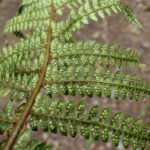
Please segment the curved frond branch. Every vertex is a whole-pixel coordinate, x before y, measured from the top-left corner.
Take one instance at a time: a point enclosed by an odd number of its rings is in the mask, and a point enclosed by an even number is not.
[[[45,31],[40,31],[40,35],[38,31],[37,32],[35,32],[39,34],[37,34],[32,36],[24,40],[25,39],[20,39],[20,41],[16,43],[14,47],[13,48],[10,44],[8,47],[9,48],[3,48],[3,54],[0,54],[0,71],[2,72],[3,70],[7,68],[7,69],[11,68],[11,70],[16,71],[18,67],[18,69],[27,69],[25,70],[29,69],[34,70],[38,68],[40,66],[41,68],[43,62],[43,58],[45,50],[45,48],[46,36],[47,36]],[[36,66],[32,63],[33,59],[36,64]],[[35,60],[36,59],[38,60]],[[38,62],[35,62],[36,61]]]
[[[12,56],[12,58],[17,56],[18,55],[22,55],[23,51],[24,50],[26,49],[22,49],[22,50],[14,52],[10,54],[9,54],[6,56],[1,55],[1,57],[4,57],[0,59],[0,65],[1,65],[10,59],[11,59]],[[38,49],[36,48],[32,49],[27,49],[31,51],[30,52],[33,50],[34,50]],[[39,48],[40,49],[43,47]],[[21,44],[22,44],[22,43],[21,42]]]
[[[150,85],[146,84],[146,82],[145,81],[141,82],[141,78],[137,78],[135,74],[131,75],[127,74],[122,74],[121,71],[116,71],[113,75],[109,69],[103,69],[102,71],[102,67],[92,67],[88,65],[80,65],[80,64],[76,66],[64,66],[60,68],[58,64],[56,63],[52,64],[48,66],[45,80],[43,84],[46,94],[50,96],[54,95],[59,96],[61,92],[66,95],[70,95],[75,96],[78,92],[79,96],[84,97],[85,93],[88,97],[92,97],[95,92],[95,96],[101,97],[103,93],[104,93],[106,97],[110,98],[112,94],[112,90],[113,91],[115,99],[119,99],[120,95],[124,100],[128,94],[130,100],[134,99],[137,100],[142,99],[149,96],[150,94]]]
[[[101,8],[101,7],[91,11],[92,12],[88,12],[86,13],[82,16],[76,16],[76,18],[66,26],[64,30],[60,31],[57,35],[54,36],[54,38],[58,38],[62,35],[68,31],[79,21],[79,22],[85,17],[90,16],[88,15],[93,14],[99,11],[104,10],[113,6],[118,6],[118,2],[117,4],[111,5],[104,7]]]
[[[115,48],[114,44],[111,44],[109,47],[107,43],[103,43],[100,47],[100,44],[97,42],[93,42],[93,44],[90,43],[90,41],[86,41],[82,42],[83,41],[68,43],[60,44],[62,43],[56,40],[53,40],[51,45],[52,55],[52,62],[57,63],[61,66],[62,66],[65,64],[68,66],[74,65],[78,66],[80,64],[84,64],[82,65],[88,64],[92,66],[95,66],[97,63],[99,66],[103,66],[105,62],[106,67],[109,67],[112,61],[112,65],[116,68],[116,64],[120,69],[122,64],[124,64],[124,67],[130,66],[129,67],[135,66],[134,67],[140,68],[141,64],[140,64],[138,55],[135,51],[129,50],[125,49],[127,48],[121,49],[120,46],[119,46]]]
[[[41,18],[41,16],[38,16],[40,17],[35,19],[35,15],[33,18],[33,16],[29,16],[27,17],[26,15],[22,16],[15,17],[17,18],[15,20],[11,20],[8,22],[7,23],[5,27],[4,34],[6,34],[8,32],[20,32],[18,31],[25,29],[23,30],[32,29],[34,26],[34,29],[37,25],[38,27],[45,26],[47,26],[49,19],[49,17],[47,16],[43,17],[44,13]],[[22,19],[22,21],[21,22],[17,22],[17,20],[19,20]],[[36,22],[36,24],[32,24],[32,22]],[[29,26],[29,22],[31,25],[32,26]],[[38,25],[39,22],[39,26]]]
[[[60,120],[67,120],[69,122],[80,122],[82,124],[97,125],[101,127],[107,128],[111,129],[111,131],[115,130],[116,131],[122,132],[122,134],[130,134],[134,137],[136,137],[146,139],[148,142],[150,139],[150,137],[146,135],[142,135],[142,138],[141,135],[140,133],[133,133],[129,131],[123,131],[123,133],[121,128],[116,128],[108,124],[109,125],[105,124],[104,124],[100,122],[93,121],[80,119],[71,117],[55,116],[53,115],[43,114],[31,112],[32,117],[38,117],[36,118],[40,117],[38,118],[43,117],[50,118]],[[110,108],[105,108],[108,109]]]
[[[17,73],[19,74],[9,71],[11,72],[7,71],[5,71],[0,74],[0,92],[1,90],[0,96],[6,97],[10,92],[10,99],[12,100],[16,98],[14,97],[18,97],[18,100],[21,101],[22,101],[22,100],[25,96],[27,94],[31,93],[33,88],[35,88],[36,82],[37,79],[39,78],[37,73],[27,74],[23,74]]]
[[[101,54],[86,52],[78,52],[76,53],[64,54],[56,56],[55,56],[51,59],[57,59],[65,57],[73,57],[78,56],[76,57],[81,56],[81,57],[84,56],[94,56],[106,58],[107,57],[112,58],[117,60],[117,59],[121,60],[125,61],[123,60],[136,62],[140,61],[136,58],[130,58],[118,56],[113,55],[109,54],[111,55],[107,54]]]
[[[18,74],[28,74],[39,73],[41,71],[41,67],[40,69],[30,70],[31,71],[28,70],[20,69],[16,68],[18,69],[13,72],[17,75]]]
[[[3,123],[1,122],[9,124],[14,124],[15,126],[16,123],[17,122],[13,120],[12,122],[12,120],[0,118],[0,123]]]
[[[91,108],[90,112],[88,112],[88,116],[86,118],[86,101],[80,101],[76,109],[75,105],[75,101],[69,101],[67,102],[63,100],[54,99],[49,105],[49,98],[43,96],[39,94],[37,98],[30,117],[29,122],[30,126],[32,130],[37,131],[38,129],[38,122],[43,132],[47,132],[49,129],[53,133],[57,133],[58,129],[62,136],[67,136],[68,134],[72,137],[76,136],[78,131],[77,128],[80,127],[80,133],[85,139],[89,139],[91,137],[96,141],[100,139],[100,136],[102,141],[106,143],[109,141],[109,137],[111,136],[111,141],[116,148],[122,138],[124,147],[127,148],[131,145],[131,141],[133,141],[133,150],[136,146],[136,149],[142,145],[142,147],[146,147],[149,143],[150,139],[149,132],[150,127],[150,123],[145,124],[142,128],[143,119],[138,119],[133,121],[133,117],[129,115],[125,117],[121,111],[113,115],[113,116],[110,120],[110,108],[104,108],[99,115],[99,105],[96,105]]]
[[[122,2],[122,0],[100,1],[94,0],[86,0],[86,1],[82,3],[78,10],[78,12],[76,12],[76,10],[71,7],[72,9],[67,18],[66,22],[60,21],[62,22],[54,23],[54,22],[52,23],[53,31],[53,36],[62,40],[65,41],[65,40],[70,41],[74,32],[81,28],[81,24],[84,23],[84,24],[88,24],[88,18],[90,18],[95,21],[96,21],[97,23],[98,19],[96,15],[97,14],[103,19],[105,19],[105,12],[110,16],[112,15],[111,10],[116,13],[118,13],[118,10],[122,12],[124,12],[123,13],[128,21],[133,24],[139,27],[141,27],[140,23],[138,21],[133,13],[129,7]],[[90,4],[91,2],[92,6]]]
[[[127,20],[128,21],[134,25],[138,26],[141,30],[142,29],[144,28],[142,26],[136,18],[136,17],[132,11],[127,4],[123,1],[121,1],[121,4],[119,8],[121,9],[124,15]]]
[[[128,85],[119,83],[116,83],[112,81],[113,82],[102,80],[65,80],[63,81],[59,80],[57,81],[45,81],[44,84],[56,84],[54,83],[58,84],[56,83],[65,84],[65,83],[70,84],[68,83],[75,84],[80,83],[84,85],[85,83],[89,84],[88,83],[92,84],[93,82],[94,84],[99,83],[102,85],[110,85],[111,87],[115,86],[114,87],[116,86],[122,88],[132,89],[134,91],[142,91],[148,93],[146,92],[150,93],[150,89],[146,89],[142,87],[138,87],[135,85],[136,86],[132,85]]]

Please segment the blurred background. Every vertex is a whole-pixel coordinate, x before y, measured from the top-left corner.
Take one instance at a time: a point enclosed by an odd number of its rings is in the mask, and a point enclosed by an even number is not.
[[[101,43],[106,42],[111,43],[115,43],[115,45],[121,45],[122,48],[131,48],[137,51],[140,57],[141,63],[147,65],[145,69],[140,72],[132,69],[145,79],[147,82],[150,81],[150,1],[146,0],[139,0],[127,1],[134,12],[144,28],[143,31],[132,25],[127,22],[122,14],[113,15],[113,17],[109,17],[105,20],[99,19],[99,23],[95,23],[91,21],[89,25],[84,25],[82,30],[79,30],[76,34],[74,38],[76,40],[95,40]],[[91,99],[84,97],[88,102],[88,108],[95,104],[101,104],[101,109],[105,107],[112,107],[112,114],[121,111],[125,113],[125,115],[132,114],[136,119],[140,117],[144,118],[144,122],[150,122],[150,99],[146,99],[143,101],[136,102],[127,100],[125,101],[122,100],[116,101],[113,99],[100,98],[94,97]],[[87,141],[83,140],[83,138],[78,135],[77,137],[73,139],[69,137],[63,137],[59,135],[54,135],[50,133],[48,134],[42,132],[38,134],[33,134],[33,138],[35,136],[42,140],[46,140],[48,144],[53,144],[54,146],[61,147],[62,150],[115,150],[111,143],[104,144],[100,141],[94,142],[91,139]],[[21,2],[20,0],[0,0],[0,51],[4,45],[3,30],[5,23],[7,20],[15,15],[18,7]],[[9,43],[14,44],[17,40],[14,36],[10,35],[9,39]],[[123,146],[121,141],[117,150],[123,150]],[[73,97],[65,97],[66,100],[71,99],[76,99]]]

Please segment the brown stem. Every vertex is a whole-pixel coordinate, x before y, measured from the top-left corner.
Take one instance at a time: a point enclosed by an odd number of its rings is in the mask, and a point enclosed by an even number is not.
[[[46,48],[45,56],[42,70],[40,74],[38,75],[40,76],[36,86],[34,87],[37,87],[33,89],[29,98],[27,101],[25,108],[17,124],[13,130],[12,133],[6,143],[3,149],[4,150],[9,150],[13,149],[13,146],[16,141],[17,138],[23,126],[31,111],[33,105],[35,101],[35,99],[38,93],[39,93],[42,86],[42,84],[44,80],[45,75],[47,66],[49,61],[50,55],[50,45],[53,38],[52,39],[52,35],[51,22],[49,22],[48,30],[47,28],[48,34]],[[52,3],[51,5],[50,20],[53,20],[54,19],[54,15],[55,9]]]

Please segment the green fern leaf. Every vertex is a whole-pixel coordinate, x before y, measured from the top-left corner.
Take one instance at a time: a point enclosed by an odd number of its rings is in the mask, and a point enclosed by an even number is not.
[[[128,115],[125,119],[122,112],[117,113],[110,119],[110,108],[104,108],[99,117],[99,105],[93,106],[89,112],[87,112],[86,101],[81,101],[76,105],[75,101],[67,101],[55,99],[49,103],[49,99],[55,96],[65,95],[78,96],[82,97],[86,96],[91,97],[96,96],[101,97],[104,95],[109,98],[113,95],[116,100],[128,98],[138,100],[146,98],[150,95],[150,85],[135,74],[128,73],[124,74],[121,68],[135,68],[140,69],[144,66],[139,62],[139,58],[136,52],[125,48],[121,49],[120,46],[116,47],[112,44],[108,45],[107,43],[100,44],[95,41],[73,41],[73,37],[77,30],[81,29],[83,24],[89,24],[89,19],[97,22],[99,17],[104,19],[108,16],[122,12],[129,22],[141,28],[142,27],[129,7],[121,0],[30,0],[23,0],[18,10],[17,16],[9,20],[6,24],[4,31],[7,47],[3,48],[0,58],[0,96],[8,99],[5,105],[1,110],[0,115],[0,134],[5,135],[7,130],[8,140],[0,142],[0,149],[30,150],[53,149],[44,143],[39,144],[36,139],[29,141],[31,130],[36,131],[40,129],[44,132],[60,133],[63,136],[67,136],[76,137],[78,133],[78,128],[80,128],[80,135],[87,139],[93,138],[94,141],[101,140],[106,143],[111,139],[113,146],[118,147],[121,138],[126,149],[132,144],[133,150],[140,148],[143,150],[150,147],[150,142],[149,132],[150,124],[148,123],[142,126],[142,120],[138,119],[133,122],[133,118]],[[14,33],[20,40],[12,47],[7,40],[8,31]],[[56,16],[64,16],[64,9],[68,8],[68,13],[65,20],[56,21]],[[23,128],[25,121],[30,125],[27,130]]]
[[[110,117],[110,110],[109,108],[105,108],[101,113],[100,117],[98,117],[99,110],[99,106],[97,105],[93,106],[90,111],[89,114],[88,119],[85,115],[86,106],[86,102],[85,101],[81,101],[77,106],[77,107],[76,111],[74,109],[70,110],[69,111],[71,111],[71,115],[69,115],[68,111],[68,108],[75,108],[75,106],[74,101],[70,101],[66,103],[65,101],[55,100],[51,102],[49,111],[46,113],[41,113],[40,108],[42,103],[45,103],[43,99],[42,97],[41,100],[41,104],[37,106],[35,102],[36,107],[31,114],[32,118],[31,116],[29,123],[30,123],[31,129],[35,121],[40,123],[39,117],[45,117],[49,119],[44,121],[48,126],[49,123],[49,128],[53,133],[57,133],[59,129],[61,135],[65,136],[68,134],[70,134],[71,137],[75,137],[77,134],[77,128],[79,125],[81,134],[86,140],[90,138],[91,135],[94,140],[99,140],[101,134],[101,138],[103,142],[107,142],[109,141],[110,133],[112,133],[112,142],[114,146],[118,146],[118,145],[120,141],[121,137],[123,137],[123,143],[125,148],[129,147],[131,141],[133,141],[133,149],[137,149],[140,145],[139,143],[142,142],[142,147],[146,147],[146,146],[149,142],[149,138],[148,131],[150,127],[149,123],[145,124],[143,128],[141,130],[142,120],[138,119],[133,123],[133,116],[127,116],[124,120],[123,114],[122,112],[116,113],[111,120],[112,121],[108,121],[110,120],[109,115]],[[34,121],[30,120],[34,117],[36,117]],[[70,132],[68,133],[68,126],[70,128]],[[133,124],[132,127],[131,128],[131,124],[132,122]],[[49,105],[47,105],[48,109]],[[77,115],[75,112],[77,111]]]
[[[148,96],[149,94],[149,88],[145,89],[142,85],[144,83],[140,83],[140,87],[136,84],[137,82],[135,74],[131,76],[128,74],[123,75],[120,71],[118,71],[112,75],[111,71],[106,69],[104,73],[105,74],[102,74],[101,69],[96,67],[95,69],[94,78],[91,71],[92,69],[91,67],[87,65],[85,66],[81,66],[76,68],[72,67],[72,66],[68,68],[64,67],[63,72],[58,70],[59,67],[56,65],[52,66],[49,66],[46,74],[45,86],[45,90],[46,94],[50,96],[54,95],[58,95],[61,93],[58,91],[62,90],[63,94],[68,94],[74,96],[78,93],[74,92],[77,90],[79,95],[82,96],[86,95],[90,97],[92,97],[94,92],[97,96],[101,97],[102,93],[102,89],[104,88],[104,95],[107,97],[111,97],[112,89],[113,88],[115,88],[114,93],[116,99],[118,99],[121,95],[123,99],[125,99],[128,92],[129,99],[132,100],[134,97],[137,101],[137,95],[141,95],[141,99]],[[73,73],[74,68],[75,69],[75,73]],[[136,95],[133,93],[137,93]],[[63,90],[62,88],[63,85]]]
[[[49,150],[53,150],[53,148],[50,144],[50,146],[48,146],[44,143],[40,144],[38,144],[38,140],[33,140],[29,142],[29,143],[25,145],[26,141],[31,137],[31,131],[29,130],[25,130],[20,136],[17,142],[14,147],[15,150],[41,150],[39,149],[47,150],[45,149]]]

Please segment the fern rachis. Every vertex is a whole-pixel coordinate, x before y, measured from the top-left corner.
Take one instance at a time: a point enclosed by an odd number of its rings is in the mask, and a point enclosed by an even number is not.
[[[53,100],[49,104],[49,99],[55,96],[60,96],[60,94],[67,95],[85,97],[83,96],[93,97],[93,94],[100,98],[103,94],[110,99],[113,90],[116,101],[120,98],[124,99],[128,96],[131,101],[132,99],[139,100],[149,96],[150,92],[150,86],[145,83],[141,78],[137,78],[135,74],[122,73],[121,66],[142,68],[137,53],[131,50],[121,49],[120,46],[116,47],[112,43],[109,47],[107,43],[101,45],[97,42],[84,41],[74,42],[72,38],[75,32],[82,27],[82,24],[89,24],[88,17],[94,21],[98,21],[97,15],[104,19],[107,13],[110,17],[113,12],[118,13],[118,11],[122,12],[129,22],[141,28],[140,24],[131,10],[122,0],[58,0],[47,0],[43,1],[37,0],[23,0],[18,10],[18,15],[7,22],[4,33],[12,32],[21,39],[13,47],[7,43],[7,47],[3,49],[3,53],[0,56],[0,95],[10,97],[0,115],[0,133],[4,133],[7,129],[10,130],[10,135],[7,140],[1,143],[1,148],[5,150],[14,149],[18,150],[25,149],[52,149],[44,144],[38,144],[37,140],[30,141],[28,144],[25,144],[31,133],[31,130],[38,131],[38,123],[44,132],[50,131],[56,133],[58,129],[63,136],[67,136],[69,127],[71,136],[75,137],[77,133],[77,126],[80,126],[81,135],[87,140],[91,135],[94,140],[99,140],[100,136],[103,142],[108,142],[109,137],[109,133],[112,133],[112,142],[114,146],[118,146],[121,136],[123,136],[123,143],[125,148],[129,148],[131,139],[133,142],[133,149],[136,150],[140,145],[142,149],[149,147],[149,135],[148,131],[150,126],[148,122],[141,130],[142,120],[138,119],[133,122],[133,117],[127,116],[124,120],[122,113],[116,113],[109,123],[109,109],[105,108],[101,113],[100,117],[98,117],[99,109],[98,105],[94,106],[90,112],[88,118],[85,117],[86,101],[80,101],[75,112],[75,101],[71,101],[67,102],[59,100]],[[70,12],[65,21],[55,21],[56,14],[62,16],[64,7],[68,8]],[[22,132],[22,128],[26,122],[30,125],[30,129],[27,129]],[[118,67],[119,71],[114,72],[110,66]],[[17,101],[17,108],[13,109],[13,101]]]

